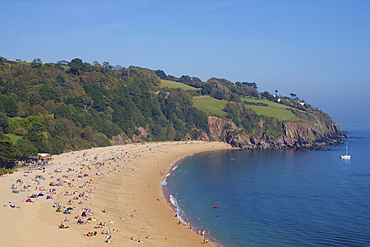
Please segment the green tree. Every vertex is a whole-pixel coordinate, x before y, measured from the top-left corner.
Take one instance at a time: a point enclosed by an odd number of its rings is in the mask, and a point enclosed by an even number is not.
[[[65,84],[65,76],[61,74],[58,74],[56,78],[56,80],[60,85],[64,86]]]
[[[41,99],[45,101],[46,100],[57,100],[55,99],[59,98],[59,94],[51,87],[49,85],[43,84],[45,85],[42,85],[39,91],[39,93],[41,97]]]
[[[210,91],[216,86],[212,83],[205,83],[204,85],[203,83],[202,90],[202,94],[204,95],[208,95],[212,92]]]
[[[54,112],[52,112],[56,115],[54,116],[57,117],[66,118],[70,116],[70,114],[69,109],[67,105],[63,103],[57,103],[59,104],[55,104]]]
[[[72,60],[71,61],[68,65],[69,66],[70,66],[69,72],[76,75],[80,75],[82,72],[82,68],[83,70],[84,65],[81,59],[80,58],[76,58]]]
[[[14,167],[15,163],[13,162],[20,158],[20,154],[18,150],[14,147],[9,137],[5,136],[3,133],[0,133],[0,167],[7,169]]]
[[[7,116],[12,117],[18,116],[17,115],[18,112],[16,100],[12,92],[12,95],[0,95],[0,111],[5,113]]]
[[[166,80],[167,80],[167,76],[165,72],[162,70],[156,70],[155,74],[161,79]]]
[[[20,141],[19,139],[15,145],[15,148],[19,151],[22,156],[24,156],[28,157],[37,155],[38,151],[36,147],[34,146],[30,140],[26,139],[21,139]]]
[[[31,64],[31,68],[38,68],[42,66],[42,60],[39,58],[37,58],[33,60]]]
[[[191,82],[191,80],[190,76],[186,75],[184,75],[180,77],[180,82],[187,84]]]
[[[243,82],[240,84],[245,85],[251,87],[255,89],[258,89],[257,84],[254,82]]]
[[[219,100],[223,100],[225,97],[224,93],[220,91],[216,91],[214,94],[214,98],[218,99]]]
[[[9,133],[9,119],[5,114],[0,112],[0,132],[5,133],[5,134]]]
[[[267,99],[271,99],[272,97],[268,91],[265,91],[261,93],[261,96],[265,97]]]
[[[81,136],[82,138],[91,142],[94,141],[94,133],[93,129],[89,126],[85,126],[83,129],[83,133],[82,131]]]

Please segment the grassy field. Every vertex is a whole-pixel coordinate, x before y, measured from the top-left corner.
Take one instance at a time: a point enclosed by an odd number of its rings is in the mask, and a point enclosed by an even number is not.
[[[17,63],[25,65],[30,65],[31,63],[32,62],[21,61],[17,61]]]
[[[162,80],[161,78],[160,82],[161,80],[161,85],[162,87],[175,88],[180,88],[186,90],[197,90],[197,88],[181,83],[173,81],[166,80]]]
[[[261,103],[266,104],[269,106],[248,105],[246,106],[249,108],[253,109],[258,115],[262,115],[264,116],[277,118],[277,119],[285,121],[297,121],[298,117],[292,113],[289,109],[291,107],[281,104],[273,102],[266,100],[260,100],[253,98],[243,98],[242,100],[246,102]]]
[[[15,143],[20,139],[22,139],[22,137],[17,135],[9,134],[4,134],[10,138],[13,144],[17,144]]]
[[[219,100],[216,99],[211,97],[195,97],[197,98],[193,98],[193,106],[200,110],[204,112],[208,115],[214,115],[222,117],[226,115],[226,112],[222,111],[222,109],[224,109],[227,103],[227,101]]]
[[[32,62],[22,61],[16,61],[17,63],[25,65],[29,65],[30,66]],[[69,68],[69,66],[65,65],[60,65],[62,66],[64,70],[68,70]],[[43,65],[45,64],[43,63],[42,63]]]
[[[298,117],[292,113],[289,109],[290,107],[284,105],[269,101],[265,100],[260,100],[252,98],[244,98],[243,101],[251,102],[256,103],[263,103],[268,106],[247,105],[247,107],[253,109],[256,113],[256,114],[269,117],[273,117],[283,121],[297,121]],[[220,100],[210,97],[194,97],[193,100],[193,105],[198,109],[204,112],[209,115],[214,115],[223,117],[227,114],[222,110],[227,105],[227,101]]]

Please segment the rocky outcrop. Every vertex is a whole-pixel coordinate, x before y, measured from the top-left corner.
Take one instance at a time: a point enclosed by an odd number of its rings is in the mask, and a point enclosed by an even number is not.
[[[223,141],[228,143],[235,147],[246,149],[283,149],[306,150],[326,150],[326,145],[338,145],[343,143],[342,138],[347,137],[344,133],[340,131],[339,126],[325,113],[318,111],[314,114],[309,112],[305,113],[300,112],[296,114],[300,116],[299,121],[288,121],[280,122],[275,119],[265,120],[257,120],[252,134],[238,127],[234,122],[213,116],[208,116],[209,134],[199,129],[192,129],[198,133],[196,140],[209,141]],[[143,127],[136,128],[139,132],[138,136],[134,133],[131,139],[124,133],[114,136],[113,143],[115,145],[146,141],[145,138],[149,136],[149,132]],[[280,126],[281,131],[276,133],[282,133],[278,136],[269,134],[271,131],[272,122],[275,122],[275,126]],[[193,139],[190,133],[186,133],[186,138],[190,140]]]
[[[342,138],[345,136],[340,130],[338,125],[332,121],[330,117],[324,113],[314,115],[312,114],[306,118],[302,118],[298,121],[291,121],[283,122],[283,134],[278,137],[273,137],[266,134],[268,131],[265,127],[266,121],[262,121],[258,122],[258,129],[260,130],[255,132],[258,134],[250,134],[243,131],[232,122],[215,117],[208,117],[208,121],[210,128],[210,136],[212,140],[223,140],[235,147],[239,147],[245,149],[284,149],[307,150],[325,150],[327,145],[337,145],[342,143]]]
[[[132,141],[123,131],[121,134],[117,135],[114,136],[112,142],[113,145],[123,145],[127,144],[132,143]]]

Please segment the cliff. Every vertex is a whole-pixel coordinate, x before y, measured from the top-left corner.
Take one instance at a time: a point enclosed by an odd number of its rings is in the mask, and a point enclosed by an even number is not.
[[[267,130],[265,126],[266,122],[261,121],[258,128],[262,130],[262,134],[251,134],[244,132],[237,126],[233,122],[225,120],[212,116],[208,117],[208,121],[210,128],[210,139],[217,140],[223,140],[235,147],[238,147],[244,149],[284,149],[307,150],[325,150],[327,145],[338,145],[342,143],[342,138],[347,136],[341,132],[338,125],[326,114],[322,112],[322,116],[311,115],[310,120],[304,119],[297,121],[287,121],[283,122],[283,134],[276,138],[272,138],[269,136],[264,134],[263,130]]]

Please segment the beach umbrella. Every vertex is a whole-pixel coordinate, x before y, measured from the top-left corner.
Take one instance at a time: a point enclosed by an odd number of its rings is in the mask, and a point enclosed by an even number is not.
[[[43,193],[39,193],[38,196],[44,196],[44,194]]]
[[[49,195],[45,198],[47,199],[51,199],[53,198]]]
[[[29,198],[25,201],[27,202],[31,202],[33,201]]]

